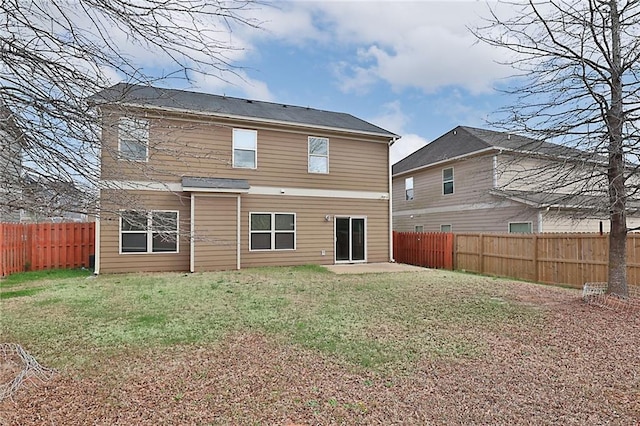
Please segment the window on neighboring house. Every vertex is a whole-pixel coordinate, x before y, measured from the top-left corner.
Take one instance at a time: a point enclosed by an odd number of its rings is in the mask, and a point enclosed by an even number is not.
[[[452,168],[443,169],[442,175],[443,177],[443,195],[452,194],[454,193],[454,175],[453,168]]]
[[[294,250],[296,237],[296,218],[294,213],[250,213],[250,251],[265,250]]]
[[[308,139],[308,173],[329,173],[329,138],[315,137],[310,136]]]
[[[118,127],[118,151],[120,159],[132,161],[148,161],[149,129],[149,121],[144,119],[137,119],[126,117],[120,117]]]
[[[532,223],[530,222],[510,222],[508,226],[509,228],[509,233],[532,233]]]
[[[410,177],[405,179],[405,200],[413,200],[414,198],[414,184],[413,177]]]
[[[239,129],[233,129],[233,168],[242,168],[257,169],[257,131],[253,130]]]
[[[149,212],[129,211],[125,211],[121,213],[120,222],[120,231],[121,253],[178,253],[178,211],[153,211]]]
[[[414,231],[420,233],[424,232],[424,226],[422,225],[417,225],[414,227]]]
[[[444,224],[440,225],[440,232],[452,232],[452,225],[448,224]]]

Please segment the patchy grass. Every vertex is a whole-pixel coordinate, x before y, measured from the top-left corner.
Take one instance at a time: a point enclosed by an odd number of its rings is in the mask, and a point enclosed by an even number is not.
[[[32,281],[10,288],[11,293],[35,289],[35,293],[2,299],[0,342],[19,342],[45,366],[59,369],[51,382],[26,384],[13,399],[0,402],[0,424],[40,425],[44,419],[53,424],[271,424],[275,425],[466,424],[635,424],[640,416],[640,360],[636,354],[640,335],[640,318],[633,312],[619,313],[595,308],[581,302],[579,291],[443,271],[430,271],[390,274],[334,275],[319,267],[306,266],[294,268],[268,268],[205,274],[134,274]]]
[[[0,280],[0,288],[8,288],[18,286],[37,281],[50,280],[59,280],[67,278],[87,277],[93,273],[90,269],[83,268],[79,269],[59,269],[36,271],[32,271],[12,274]]]
[[[418,359],[424,357],[458,358],[480,356],[487,348],[482,334],[507,323],[527,327],[539,320],[540,312],[529,306],[513,303],[504,298],[505,284],[499,280],[474,277],[446,272],[356,275],[333,275],[317,265],[287,268],[262,268],[243,271],[200,274],[137,274],[102,276],[89,279],[79,272],[53,279],[54,274],[43,275],[49,281],[47,286],[38,285],[4,293],[2,332],[5,340],[18,341],[44,355],[45,362],[59,368],[72,368],[100,361],[100,357],[116,352],[184,344],[215,344],[225,335],[236,332],[253,332],[264,333],[280,340],[335,356],[355,365],[369,369],[409,368]]]

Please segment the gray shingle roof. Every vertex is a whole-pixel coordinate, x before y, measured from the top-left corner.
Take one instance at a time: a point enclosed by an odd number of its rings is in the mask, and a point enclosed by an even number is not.
[[[584,157],[587,153],[572,148],[508,133],[463,126],[458,126],[392,166],[393,175],[449,159],[474,153],[486,149],[501,149],[532,152],[540,154],[580,158]]]
[[[253,119],[341,130],[385,137],[390,139],[398,136],[386,130],[346,113],[319,110],[311,108],[222,96],[174,89],[169,89],[123,83],[119,83],[92,96],[90,100],[97,104],[110,103],[186,111],[196,113]]]
[[[182,178],[182,186],[190,188],[211,189],[234,190],[247,190],[251,187],[246,179],[218,178],[196,177],[188,177],[186,176]]]

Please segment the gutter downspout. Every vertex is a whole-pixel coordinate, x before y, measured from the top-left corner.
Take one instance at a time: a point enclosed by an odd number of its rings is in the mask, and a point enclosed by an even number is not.
[[[392,190],[392,169],[390,150],[391,146],[396,142],[398,138],[394,137],[389,141],[388,146],[388,185],[389,199],[388,203],[389,229],[389,262],[395,263],[394,255],[393,234],[393,213]]]
[[[101,210],[99,205],[97,212],[94,231],[95,231],[94,240],[94,275],[99,275],[100,271],[100,238],[101,226],[100,222]],[[100,200],[101,195],[101,191],[102,190],[98,189],[98,200]]]

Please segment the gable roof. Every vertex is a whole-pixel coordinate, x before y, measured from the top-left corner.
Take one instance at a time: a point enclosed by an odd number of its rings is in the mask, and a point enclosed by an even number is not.
[[[363,120],[346,113],[333,112],[304,107],[238,98],[174,89],[169,89],[123,83],[119,83],[92,96],[88,99],[97,105],[104,104],[114,104],[217,116],[231,118],[240,118],[272,123],[301,125],[323,129],[344,131],[383,137],[391,139],[399,136]]]
[[[562,157],[584,158],[586,153],[577,149],[507,133],[464,126],[458,126],[405,158],[394,164],[392,168],[393,175],[425,167],[443,161],[484,151],[505,150],[524,152]]]

